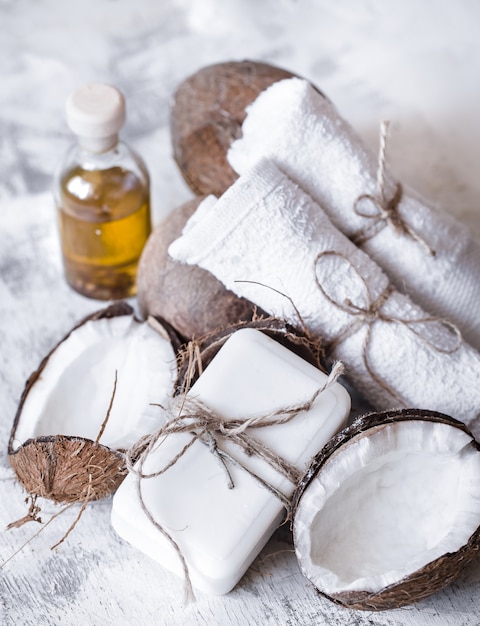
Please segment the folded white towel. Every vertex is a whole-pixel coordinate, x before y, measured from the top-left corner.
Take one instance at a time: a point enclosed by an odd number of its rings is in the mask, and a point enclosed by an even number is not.
[[[271,163],[262,162],[244,175],[217,201],[211,196],[202,203],[179,239],[171,244],[169,252],[176,260],[200,266],[214,274],[226,287],[256,303],[266,311],[299,325],[298,312],[311,333],[331,343],[331,356],[343,361],[353,385],[379,410],[403,405],[445,412],[473,426],[480,412],[480,354],[467,343],[458,342],[458,337],[450,326],[430,317],[406,296],[393,289],[387,277],[375,262],[338,231],[316,202]]]
[[[453,321],[471,344],[480,350],[480,245],[472,239],[466,227],[451,216],[434,209],[411,191],[405,189],[397,208],[403,224],[410,228],[410,233],[398,233],[391,224],[379,219],[379,208],[365,200],[357,205],[357,210],[377,217],[363,217],[355,212],[356,200],[363,194],[376,195],[377,157],[365,145],[348,123],[342,119],[332,104],[320,95],[304,80],[293,78],[278,82],[263,92],[249,108],[243,127],[243,136],[232,144],[227,156],[231,165],[240,174],[265,157],[271,159],[322,206],[336,226],[350,238],[379,231],[359,245],[383,268],[398,289],[408,294],[427,311]],[[385,181],[385,196],[388,201],[395,196],[396,181],[388,174]],[[435,251],[435,256],[430,256],[429,249]]]

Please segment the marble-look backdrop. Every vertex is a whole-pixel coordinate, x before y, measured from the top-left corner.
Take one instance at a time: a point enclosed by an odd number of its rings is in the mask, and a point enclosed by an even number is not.
[[[469,0],[205,0],[0,0],[0,565],[39,529],[35,523],[13,531],[4,531],[7,524],[25,514],[24,496],[8,465],[5,447],[24,381],[52,346],[84,315],[103,306],[72,292],[63,281],[50,187],[56,164],[72,139],[64,120],[64,101],[71,90],[86,80],[113,81],[126,95],[129,115],[123,136],[145,157],[152,177],[154,223],[191,196],[172,160],[168,125],[170,100],[178,83],[204,65],[230,60],[255,59],[278,65],[310,79],[326,93],[375,150],[380,120],[392,120],[388,157],[391,168],[402,180],[462,219],[480,236],[480,36],[480,2]],[[182,607],[180,582],[117,538],[109,524],[109,500],[90,506],[74,533],[54,552],[49,551],[74,519],[76,511],[69,511],[46,529],[0,571],[0,623],[8,626],[48,624],[141,625],[181,624],[236,625],[352,624],[453,626],[478,624],[479,563],[469,567],[454,586],[414,607],[375,615],[344,611],[318,598],[298,572],[286,528],[277,533],[238,587],[225,598],[199,598],[195,606]],[[44,520],[57,509],[46,503]]]
[[[480,45],[478,41],[480,6],[476,0],[426,0],[399,2],[392,0],[348,0],[342,3],[325,0],[137,0],[1,0],[0,5],[0,68],[2,83],[0,91],[1,172],[0,197],[46,190],[63,147],[70,139],[64,121],[63,102],[71,89],[88,80],[114,81],[128,97],[129,117],[124,135],[144,152],[152,173],[156,216],[162,216],[186,196],[171,160],[168,127],[169,100],[178,83],[201,66],[226,60],[259,59],[285,67],[317,83],[372,145],[376,145],[379,119],[389,117],[393,124],[390,152],[392,166],[405,181],[473,222],[480,193],[480,182],[474,174],[480,140],[479,101]]]

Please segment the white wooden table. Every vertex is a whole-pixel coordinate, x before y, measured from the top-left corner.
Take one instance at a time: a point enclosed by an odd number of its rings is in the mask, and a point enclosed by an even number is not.
[[[90,505],[73,533],[54,552],[50,549],[63,535],[78,513],[78,508],[68,510],[32,538],[41,526],[33,522],[6,532],[5,526],[26,514],[25,495],[9,467],[6,452],[9,433],[24,382],[50,348],[83,316],[103,306],[73,293],[63,281],[53,207],[49,190],[52,171],[69,140],[63,117],[63,102],[70,89],[89,79],[109,80],[124,90],[129,106],[129,119],[124,136],[145,156],[151,172],[155,223],[190,196],[170,156],[168,105],[176,85],[193,71],[213,62],[250,58],[273,63],[307,77],[323,89],[375,150],[379,120],[392,119],[389,161],[397,175],[480,232],[480,37],[480,4],[474,0],[397,2],[378,0],[332,3],[327,0],[172,0],[168,2],[87,0],[77,3],[54,0],[24,0],[0,5],[0,564],[10,558],[27,540],[32,540],[0,569],[0,623],[5,626],[62,625],[252,625],[386,625],[471,626],[480,624],[480,560],[471,564],[451,587],[411,607],[378,613],[347,611],[318,596],[298,571],[288,528],[279,529],[237,587],[225,597],[198,596],[194,604],[183,606],[181,581],[119,539],[110,526],[110,498]],[[45,523],[59,508],[42,501],[42,517]]]

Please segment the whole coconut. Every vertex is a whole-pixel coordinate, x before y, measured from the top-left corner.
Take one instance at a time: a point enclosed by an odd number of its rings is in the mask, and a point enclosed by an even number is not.
[[[220,63],[202,68],[182,82],[176,91],[171,112],[171,134],[174,157],[186,182],[196,194],[213,194],[219,196],[236,180],[237,176],[228,163],[226,157],[228,149],[233,141],[241,136],[241,127],[246,115],[246,108],[263,91],[274,82],[295,76],[291,72],[268,64],[246,60],[245,61]]]
[[[249,321],[257,315],[267,315],[248,300],[238,297],[227,289],[210,273],[196,266],[184,264],[173,260],[168,254],[168,247],[181,233],[184,226],[203,198],[196,198],[175,209],[164,221],[155,228],[145,247],[138,267],[137,282],[138,302],[143,315],[159,316],[170,324],[186,339],[202,336],[223,327],[243,321]]]

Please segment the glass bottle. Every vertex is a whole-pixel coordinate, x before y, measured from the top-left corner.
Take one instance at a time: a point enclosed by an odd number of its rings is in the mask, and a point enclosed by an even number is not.
[[[136,270],[141,253],[151,230],[149,187],[149,177],[144,161],[127,145],[118,139],[118,133],[125,120],[125,103],[123,95],[113,86],[101,83],[88,84],[73,92],[68,99],[66,107],[68,126],[77,136],[77,143],[68,150],[55,177],[54,191],[65,275],[71,287],[85,296],[104,300],[125,298],[134,295],[136,290]]]

